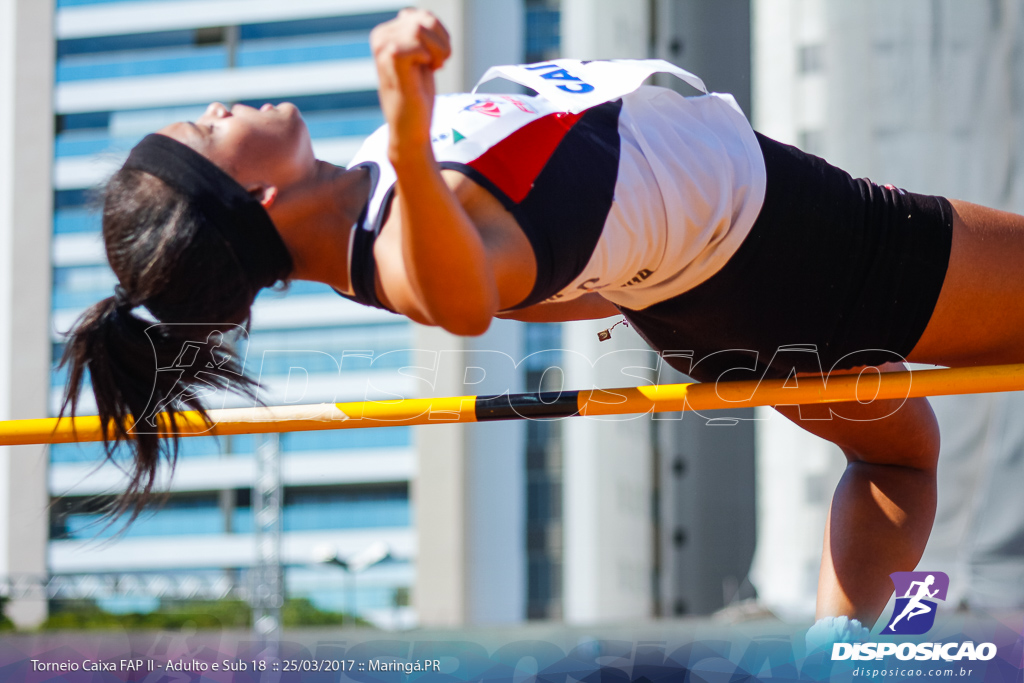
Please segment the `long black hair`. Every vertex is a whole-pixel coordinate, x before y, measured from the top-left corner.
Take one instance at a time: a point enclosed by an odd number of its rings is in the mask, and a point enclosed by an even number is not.
[[[119,444],[128,449],[134,462],[126,491],[115,507],[116,515],[131,510],[131,521],[139,514],[152,490],[161,458],[173,465],[177,456],[176,412],[195,409],[208,421],[202,394],[224,389],[255,398],[255,383],[244,374],[240,359],[225,336],[247,323],[258,290],[288,277],[293,262],[263,209],[232,179],[191,149],[164,136],[149,136],[137,147],[129,161],[107,183],[103,202],[102,229],[109,264],[120,282],[114,293],[85,311],[69,335],[61,363],[70,369],[61,414],[76,415],[80,393],[88,371],[101,423],[106,426],[104,443],[106,456],[112,459]],[[202,347],[211,351],[189,360],[182,355]],[[171,438],[161,439],[160,424]],[[154,420],[159,411],[169,419]],[[139,314],[142,306],[150,315]]]

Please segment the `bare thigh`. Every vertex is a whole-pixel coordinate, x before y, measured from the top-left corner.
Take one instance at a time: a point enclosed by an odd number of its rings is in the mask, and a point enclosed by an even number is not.
[[[948,270],[934,311],[924,333],[909,356],[910,361],[943,365],[974,365],[1024,362],[1024,216],[992,209],[961,201],[952,201],[954,212],[952,247]]]
[[[777,411],[806,430],[839,446],[851,463],[858,462],[879,465],[894,465],[929,471],[935,467],[939,446],[939,430],[934,414],[925,398],[902,400],[879,400],[864,404],[855,402],[835,404],[795,406],[776,406]],[[889,363],[878,367],[883,373],[906,370],[902,363]],[[832,375],[857,373],[863,368],[853,368],[848,370],[836,370]],[[805,381],[814,379],[801,374]]]

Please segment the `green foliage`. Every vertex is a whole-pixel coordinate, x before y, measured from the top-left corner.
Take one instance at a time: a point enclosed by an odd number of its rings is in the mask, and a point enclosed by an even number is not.
[[[166,601],[155,611],[147,613],[111,613],[103,610],[92,601],[69,601],[52,603],[49,617],[41,628],[45,630],[177,630],[184,628],[194,628],[199,630],[248,629],[251,625],[252,610],[248,604],[239,600],[220,600],[216,601]],[[282,624],[287,628],[310,626],[354,625],[352,616],[319,610],[306,598],[287,599],[282,609]],[[359,626],[369,626],[364,620],[357,619]]]
[[[147,613],[111,613],[103,610],[92,601],[55,602],[51,606],[50,615],[41,628],[45,630],[177,630],[188,627],[204,630],[218,629],[245,628],[249,626],[251,611],[247,604],[238,600],[221,600],[217,601],[165,601],[158,610]]]
[[[4,612],[8,599],[5,597],[0,597],[0,632],[6,632],[15,630],[15,626],[12,621],[8,618]]]
[[[369,626],[370,624],[361,618],[357,618],[353,621],[352,615],[322,611],[317,608],[306,598],[293,598],[286,601],[282,609],[282,622],[285,627],[320,626],[342,625],[349,626]]]

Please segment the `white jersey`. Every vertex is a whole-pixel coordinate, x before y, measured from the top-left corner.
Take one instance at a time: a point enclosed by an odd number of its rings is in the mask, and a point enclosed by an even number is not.
[[[538,263],[538,282],[523,306],[544,301],[565,301],[592,291],[625,308],[642,309],[693,288],[721,269],[749,233],[763,202],[766,185],[764,163],[756,137],[732,96],[714,93],[688,98],[663,88],[640,86],[644,79],[656,71],[672,72],[703,91],[703,83],[691,74],[660,60],[620,60],[584,62],[556,60],[538,65],[494,67],[481,80],[500,76],[534,89],[538,96],[461,94],[437,97],[432,124],[433,152],[443,167],[461,170],[492,192],[516,217],[533,246]],[[353,230],[350,269],[357,300],[376,305],[367,250],[380,228],[396,177],[387,160],[387,130],[385,126],[368,139],[351,164],[372,166],[375,176],[370,202],[359,230]]]

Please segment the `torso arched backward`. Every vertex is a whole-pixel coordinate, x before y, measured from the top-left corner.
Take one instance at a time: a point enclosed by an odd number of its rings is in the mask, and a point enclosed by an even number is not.
[[[530,241],[538,264],[537,283],[521,307],[545,301],[566,301],[593,290],[620,306],[639,310],[688,290],[710,277],[725,264],[749,232],[764,199],[765,169],[756,137],[732,96],[714,93],[688,99],[666,89],[640,85],[656,71],[674,73],[703,91],[703,83],[691,74],[660,60],[620,60],[601,62],[558,60],[537,65],[496,67],[483,77],[502,76],[538,91],[537,96],[460,94],[437,97],[431,130],[434,154],[443,168],[461,171],[489,191],[511,212]],[[387,159],[388,130],[383,126],[368,139],[350,165],[370,167],[375,186],[363,220],[353,234],[349,260],[356,300],[379,306],[373,288],[372,244],[387,213],[396,177]]]

